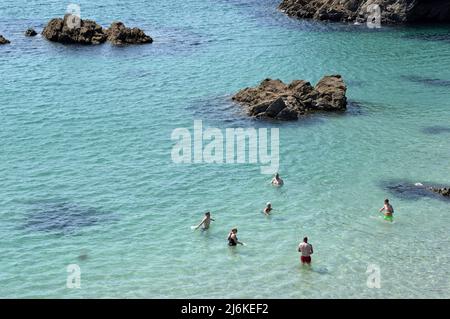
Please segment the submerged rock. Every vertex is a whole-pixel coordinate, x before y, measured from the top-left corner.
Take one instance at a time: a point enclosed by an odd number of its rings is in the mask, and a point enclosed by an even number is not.
[[[366,20],[368,16],[368,9],[371,4],[379,4],[381,11],[381,22],[391,24],[407,23],[426,22],[450,22],[450,2],[446,0],[379,0],[374,2],[373,0],[343,0],[339,1],[321,0],[283,0],[279,6],[282,11],[291,16],[299,18],[311,18],[319,20],[338,21],[344,22],[351,21],[356,21],[361,22]]]
[[[300,80],[296,80],[287,85],[280,80],[265,79],[256,87],[243,89],[233,96],[234,100],[246,106],[248,115],[260,118],[270,118],[282,120],[297,120],[299,116],[312,111],[340,111],[345,110],[347,105],[346,92],[346,86],[340,75],[332,75],[323,77],[314,88],[308,81]]]
[[[144,33],[145,32],[138,28],[129,28],[125,26],[122,22],[113,22],[110,27],[106,31],[108,41],[115,45],[132,44],[139,44],[152,43],[153,39],[149,36]]]
[[[59,18],[51,19],[42,31],[42,35],[50,41],[66,44],[98,44],[106,42],[107,36],[103,28],[94,21],[80,19],[74,15],[66,14],[63,19]]]
[[[432,134],[434,135],[439,134],[450,133],[450,125],[449,127],[436,125],[437,126],[429,126],[422,129],[422,132],[428,134]]]
[[[5,38],[1,35],[0,36],[0,45],[7,44],[11,43],[10,42],[9,40]]]
[[[49,232],[53,232],[63,234],[72,234],[86,227],[92,226],[117,220],[117,216],[115,213],[103,211],[92,207],[87,207],[68,202],[63,201],[61,202],[48,202],[36,203],[32,205],[25,215],[25,221],[24,228],[30,231]]]
[[[429,198],[446,200],[450,200],[450,187],[442,186],[438,186],[435,184],[426,182],[422,183],[418,182],[414,183],[410,181],[389,181],[387,182],[382,182],[381,185],[382,187],[388,189],[392,193],[400,197],[407,199],[413,200],[417,200],[423,198]]]
[[[37,35],[37,33],[34,29],[30,28],[28,28],[25,32],[25,36],[32,37]]]
[[[450,199],[450,188],[445,187],[441,188],[431,187],[430,189],[435,193],[436,193],[445,197],[449,197]]]

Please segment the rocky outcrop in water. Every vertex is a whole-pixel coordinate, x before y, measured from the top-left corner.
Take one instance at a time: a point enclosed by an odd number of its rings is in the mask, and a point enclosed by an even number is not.
[[[429,189],[435,193],[443,196],[446,197],[450,198],[450,188],[445,187],[441,188],[432,187]]]
[[[391,24],[406,23],[429,22],[450,22],[450,1],[446,0],[342,0],[283,0],[279,7],[282,11],[291,16],[299,18],[311,18],[319,20],[338,21],[344,22],[358,20],[366,20],[368,15],[368,7],[372,4],[379,4],[381,11],[381,22]]]
[[[389,181],[381,183],[382,187],[388,189],[392,193],[399,197],[411,200],[417,200],[423,198],[441,199],[448,202],[450,199],[450,187],[435,184],[427,182],[421,183],[420,182],[402,181],[394,180],[396,181]]]
[[[7,44],[11,43],[10,42],[9,40],[5,38],[1,35],[0,36],[0,45]]]
[[[259,86],[252,88],[245,88],[233,96],[233,99],[246,107],[247,114],[260,118],[269,118],[281,120],[297,120],[300,115],[315,111],[341,111],[345,110],[347,105],[346,92],[347,88],[341,76],[339,75],[324,76],[314,87],[308,81],[302,80],[294,80],[290,84],[286,84],[279,80],[266,79],[261,82]]]
[[[80,19],[74,15],[66,14],[63,19],[59,18],[51,19],[42,31],[42,35],[50,41],[66,44],[98,44],[106,42],[107,36],[102,27],[94,21]]]
[[[125,44],[137,44],[150,43],[154,40],[138,28],[128,28],[121,22],[115,22],[111,24],[110,28],[105,29],[94,21],[79,19],[77,16],[66,14],[63,19],[59,18],[51,19],[42,32],[42,35],[50,41],[66,44],[70,44],[74,43],[79,44],[100,44],[109,41],[114,45]]]
[[[144,33],[141,29],[135,27],[131,28],[126,27],[122,22],[114,22],[106,31],[108,41],[115,45],[132,44],[139,44],[152,43],[153,39],[149,36]]]
[[[32,37],[37,35],[37,33],[34,29],[30,28],[25,31],[25,36]]]

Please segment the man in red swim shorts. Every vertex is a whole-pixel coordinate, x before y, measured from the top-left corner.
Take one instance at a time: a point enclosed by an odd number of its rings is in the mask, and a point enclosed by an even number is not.
[[[308,238],[306,237],[304,237],[303,242],[299,244],[298,251],[302,254],[301,256],[301,260],[302,264],[310,264],[311,262],[311,256],[309,255],[313,254],[313,249],[312,245],[308,243]]]

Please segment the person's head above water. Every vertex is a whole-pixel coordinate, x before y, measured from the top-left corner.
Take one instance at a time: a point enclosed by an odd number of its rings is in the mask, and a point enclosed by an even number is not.
[[[235,234],[238,232],[237,228],[233,228],[232,230],[231,228],[231,232]]]
[[[303,240],[303,242],[307,243],[308,242],[308,238],[306,237],[304,237]]]
[[[279,173],[277,172],[275,176],[275,178],[277,178],[278,179],[279,177]]]
[[[385,204],[389,204],[389,199],[385,199],[384,202]]]
[[[269,207],[271,207],[271,202],[267,202],[266,206]]]
[[[210,212],[209,211],[205,213],[205,216],[209,217],[210,216]]]

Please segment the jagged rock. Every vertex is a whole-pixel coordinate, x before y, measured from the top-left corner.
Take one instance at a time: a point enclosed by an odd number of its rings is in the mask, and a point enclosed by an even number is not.
[[[144,33],[141,29],[137,28],[129,28],[125,26],[122,22],[114,22],[106,31],[108,41],[115,45],[132,44],[137,44],[152,43],[153,39],[149,36]]]
[[[276,117],[286,106],[285,101],[284,103],[283,98],[279,97],[273,102],[272,102],[266,110],[265,112],[267,116],[272,117]]]
[[[25,31],[25,36],[27,36],[32,37],[37,35],[37,33],[34,29],[30,28]]]
[[[442,187],[444,188],[439,188],[431,187],[431,190],[435,193],[439,194],[445,197],[449,197],[450,199],[450,188]]]
[[[342,110],[346,108],[347,101],[346,98],[346,86],[342,79],[340,75],[334,75],[332,76],[326,76],[321,79],[317,84],[314,89],[318,93],[316,101],[314,102],[317,109],[324,110]]]
[[[381,11],[381,22],[391,24],[425,22],[450,22],[450,1],[446,0],[379,0],[375,1],[371,0],[283,0],[279,6],[280,9],[290,16],[301,18],[312,18],[320,20],[337,21],[347,22],[348,21],[356,21],[361,22],[366,20],[369,14],[368,7],[372,4],[379,4]]]
[[[67,44],[73,43],[84,44],[100,44],[106,42],[107,40],[116,45],[125,44],[135,44],[150,43],[153,41],[151,37],[147,36],[140,28],[128,28],[121,22],[115,22],[111,24],[110,28],[106,29],[103,28],[93,20],[83,20],[74,15],[66,14],[63,19],[59,18],[55,18],[50,20],[42,32],[44,37],[51,41]]]
[[[11,43],[10,42],[9,40],[5,38],[1,35],[0,36],[0,45],[7,44]]]
[[[68,44],[74,43],[81,44],[98,44],[106,42],[107,36],[103,28],[94,21],[80,19],[74,15],[66,14],[63,19],[57,18],[51,19],[43,30],[42,35],[50,41]]]
[[[346,86],[340,75],[331,75],[322,78],[315,87],[311,86],[310,82],[302,80],[296,80],[287,85],[280,80],[265,79],[256,87],[243,89],[233,96],[233,99],[246,107],[249,115],[259,118],[273,118],[283,120],[297,120],[299,116],[309,112],[318,111],[338,111],[345,110],[347,105],[346,92]]]

